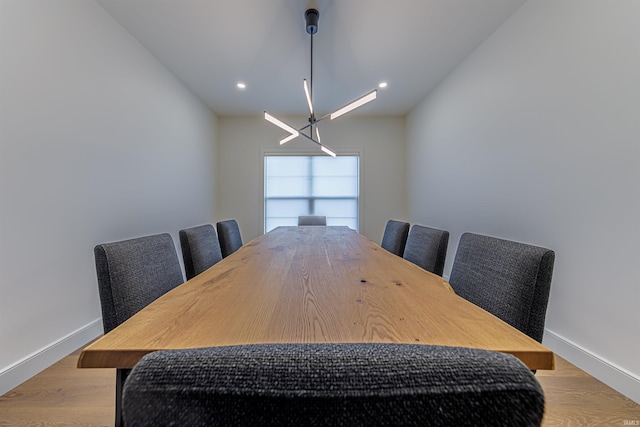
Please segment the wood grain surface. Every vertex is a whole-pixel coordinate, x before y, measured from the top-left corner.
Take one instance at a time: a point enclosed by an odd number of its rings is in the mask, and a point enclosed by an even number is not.
[[[514,354],[532,369],[553,369],[553,354],[545,347],[478,307],[455,295],[446,281],[392,254],[347,227],[280,227],[248,243],[205,272],[164,295],[114,330],[85,349],[79,358],[78,367],[132,367],[147,353],[158,350],[259,343],[366,342],[413,343],[482,348]]]

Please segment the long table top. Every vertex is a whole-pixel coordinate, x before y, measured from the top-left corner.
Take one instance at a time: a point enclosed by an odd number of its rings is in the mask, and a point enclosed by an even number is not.
[[[544,346],[492,315],[455,294],[446,280],[386,251],[372,241],[346,227],[280,227],[253,240],[206,271],[165,294],[122,324],[84,349],[78,361],[79,368],[132,368],[145,354],[158,350],[263,343],[338,343],[371,342],[425,344],[479,348],[514,354],[531,369],[554,369],[553,353]]]

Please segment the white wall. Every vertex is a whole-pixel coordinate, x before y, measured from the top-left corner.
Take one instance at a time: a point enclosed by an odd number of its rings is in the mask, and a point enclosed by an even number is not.
[[[323,143],[339,152],[361,151],[361,208],[360,232],[371,239],[380,242],[387,218],[402,219],[406,217],[405,203],[404,144],[404,119],[400,117],[372,117],[346,116],[332,122],[323,122],[321,126]],[[218,140],[218,183],[217,216],[218,220],[233,218],[238,220],[244,242],[263,234],[264,225],[263,176],[263,152],[280,152],[287,151],[299,153],[308,150],[320,152],[310,141],[299,138],[281,147],[278,142],[284,137],[283,131],[265,120],[262,116],[250,117],[220,117]],[[300,117],[281,117],[293,125],[304,124],[308,118]]]
[[[103,331],[92,248],[98,243],[169,231],[176,240],[179,228],[213,221],[215,208],[215,153],[217,118],[94,1],[74,0],[40,1],[27,0],[1,0],[0,5],[0,357],[0,395]]]
[[[640,298],[640,192],[640,24],[640,2],[632,0],[529,0],[413,110],[407,120],[408,214],[412,221],[451,230],[451,237],[445,274],[449,274],[460,234],[468,230],[549,247],[556,251],[556,262],[547,317],[545,343],[558,353],[640,402],[640,318],[637,311]]]

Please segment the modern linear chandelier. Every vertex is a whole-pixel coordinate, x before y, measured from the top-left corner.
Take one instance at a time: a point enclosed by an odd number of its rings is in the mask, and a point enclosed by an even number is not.
[[[276,118],[265,111],[265,119],[288,132],[288,136],[280,140],[280,145],[284,144],[300,136],[304,137],[318,145],[322,151],[334,157],[337,154],[322,144],[318,127],[318,123],[328,117],[333,120],[375,99],[377,95],[377,90],[372,91],[351,102],[334,112],[316,119],[316,117],[313,105],[313,36],[318,30],[319,11],[315,9],[309,9],[305,11],[306,31],[310,36],[311,55],[310,68],[310,78],[308,83],[306,79],[303,80],[303,86],[310,113],[308,124],[297,130],[293,127]],[[303,132],[308,130],[309,135]]]

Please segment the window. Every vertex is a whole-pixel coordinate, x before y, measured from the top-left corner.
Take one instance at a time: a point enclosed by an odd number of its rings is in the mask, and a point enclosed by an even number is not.
[[[346,225],[358,231],[359,183],[359,159],[358,155],[332,157],[321,155],[315,156],[265,155],[264,177],[265,189],[265,233],[278,226],[297,225],[297,218],[301,215],[323,215],[327,217],[327,225]]]

